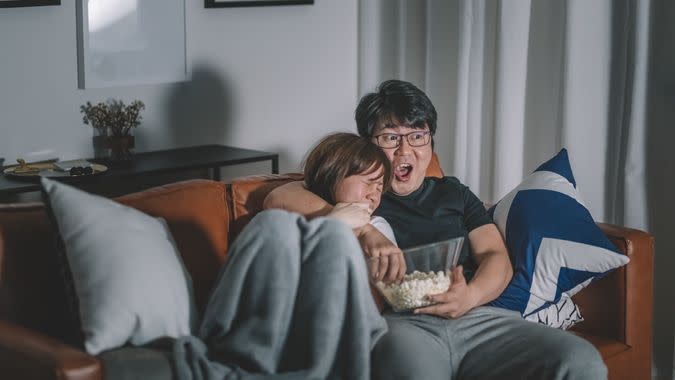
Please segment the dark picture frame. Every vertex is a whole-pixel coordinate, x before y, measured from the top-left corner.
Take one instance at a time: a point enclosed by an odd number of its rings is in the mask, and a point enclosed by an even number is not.
[[[270,6],[285,5],[301,5],[314,4],[314,0],[251,0],[245,1],[237,0],[233,1],[227,0],[205,0],[205,8],[213,8],[236,7]]]
[[[61,5],[61,0],[0,0],[0,8],[26,7],[39,6],[44,6]]]

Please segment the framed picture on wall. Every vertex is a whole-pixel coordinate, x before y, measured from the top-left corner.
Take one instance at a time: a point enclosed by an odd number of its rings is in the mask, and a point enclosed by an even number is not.
[[[260,6],[285,5],[294,5],[313,4],[315,0],[205,0],[205,8],[237,7]]]
[[[102,88],[146,84],[155,84],[181,82],[188,79],[185,34],[185,0],[76,0],[78,83],[79,89]]]
[[[56,5],[60,5],[62,0],[0,0],[0,8],[19,7],[41,6]]]

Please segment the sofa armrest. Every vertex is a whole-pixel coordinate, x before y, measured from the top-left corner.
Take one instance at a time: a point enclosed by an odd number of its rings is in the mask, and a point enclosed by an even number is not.
[[[643,231],[607,224],[599,223],[600,229],[631,259],[625,269],[625,302],[626,306],[625,321],[625,344],[634,347],[638,347],[651,357],[652,337],[653,291],[653,265],[654,243],[653,236]]]
[[[654,241],[652,236],[646,232],[610,224],[598,223],[600,228],[622,253],[628,256],[630,261],[627,265],[612,272],[605,277],[594,282],[573,297],[580,308],[585,321],[574,327],[573,330],[588,335],[600,337],[623,343],[631,348],[637,356],[643,358],[638,363],[650,363],[652,348],[653,281],[653,261]]]
[[[75,379],[79,380],[103,379],[102,363],[96,358],[54,339],[6,321],[0,320],[0,378],[11,379]]]

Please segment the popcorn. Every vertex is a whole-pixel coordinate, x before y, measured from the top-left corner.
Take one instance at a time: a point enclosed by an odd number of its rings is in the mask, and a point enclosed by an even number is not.
[[[397,284],[396,283],[386,284],[381,281],[376,282],[376,286],[395,311],[402,311],[425,306],[433,303],[425,299],[425,296],[442,293],[448,290],[451,283],[450,272],[446,273],[441,271],[435,272],[424,272],[414,271],[413,273],[405,275],[401,283]]]

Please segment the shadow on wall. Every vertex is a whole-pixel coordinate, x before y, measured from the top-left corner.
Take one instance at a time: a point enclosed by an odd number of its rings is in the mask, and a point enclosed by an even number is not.
[[[179,147],[208,144],[227,144],[230,139],[232,126],[235,116],[236,107],[232,87],[228,80],[220,73],[210,67],[202,65],[193,68],[191,81],[179,84],[167,95],[166,106],[168,114],[168,131],[173,146]]]

